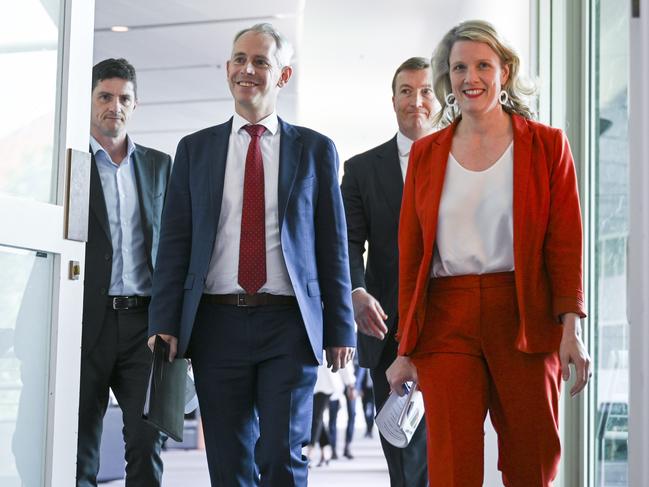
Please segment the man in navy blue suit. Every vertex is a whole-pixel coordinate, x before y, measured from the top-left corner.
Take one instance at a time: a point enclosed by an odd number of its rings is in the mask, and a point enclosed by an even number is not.
[[[150,346],[157,334],[170,344],[171,354],[192,358],[203,423],[212,486],[307,486],[307,466],[301,448],[309,442],[312,408],[312,392],[324,348],[328,364],[335,371],[345,365],[353,355],[355,339],[344,211],[338,183],[338,157],[333,141],[314,131],[288,124],[276,116],[276,97],[292,76],[290,44],[269,24],[258,24],[237,34],[227,66],[228,83],[235,102],[235,114],[228,122],[188,135],[180,141],[164,209],[149,321]]]

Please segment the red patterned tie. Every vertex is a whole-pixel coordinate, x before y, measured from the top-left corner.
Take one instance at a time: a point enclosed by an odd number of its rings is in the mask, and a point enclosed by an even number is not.
[[[239,256],[238,281],[242,288],[249,294],[255,294],[267,280],[266,267],[265,207],[264,175],[262,155],[259,143],[261,135],[266,131],[265,127],[261,125],[251,125],[243,127],[251,137],[246,157]]]

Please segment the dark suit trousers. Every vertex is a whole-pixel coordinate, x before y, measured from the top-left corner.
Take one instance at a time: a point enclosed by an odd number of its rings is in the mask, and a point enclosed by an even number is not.
[[[99,468],[99,453],[104,415],[108,404],[109,388],[112,389],[123,412],[126,468],[126,487],[156,487],[160,485],[163,467],[160,453],[162,438],[158,431],[141,420],[151,361],[151,353],[147,346],[148,316],[146,309],[118,311],[107,310],[101,334],[93,350],[83,352],[81,362],[78,451],[77,458],[77,487],[97,486],[96,478]]]
[[[200,303],[190,342],[190,350],[203,423],[207,457],[212,486],[225,487],[305,487],[307,483],[307,460],[302,455],[302,448],[308,444],[311,435],[312,397],[317,374],[317,362],[313,354],[298,306],[277,305],[246,307]]]
[[[330,394],[326,394],[321,392],[314,393],[313,402],[313,409],[310,446],[315,446],[316,442],[322,447],[332,444],[328,429],[324,427],[324,411],[328,408],[330,401]]]
[[[351,400],[349,394],[345,394],[346,407],[347,411],[348,420],[346,425],[345,434],[345,446],[349,446],[351,444],[353,437],[355,425],[356,409],[356,397],[352,395]]]
[[[398,448],[390,444],[380,435],[381,444],[388,465],[391,487],[423,487],[428,486],[426,433],[425,421],[422,420],[407,448]],[[370,371],[373,382],[373,387],[377,410],[382,406],[389,394],[390,390],[385,373],[396,357],[398,345],[392,334],[389,334],[378,365]]]

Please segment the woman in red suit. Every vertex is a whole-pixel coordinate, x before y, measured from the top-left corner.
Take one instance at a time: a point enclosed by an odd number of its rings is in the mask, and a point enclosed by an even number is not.
[[[438,117],[445,128],[416,142],[412,147],[403,198],[399,234],[399,356],[386,374],[393,390],[400,393],[404,381],[417,380],[424,395],[428,433],[428,464],[431,487],[470,487],[483,485],[483,425],[487,411],[498,434],[499,465],[506,487],[549,487],[557,472],[560,455],[558,423],[560,382],[570,378],[570,363],[574,363],[576,378],[570,394],[575,395],[585,387],[590,375],[590,360],[581,339],[580,318],[585,317],[582,281],[582,229],[574,164],[566,137],[560,130],[535,122],[523,99],[527,91],[518,76],[519,58],[489,23],[467,20],[447,33],[433,55],[434,91],[443,108]]]

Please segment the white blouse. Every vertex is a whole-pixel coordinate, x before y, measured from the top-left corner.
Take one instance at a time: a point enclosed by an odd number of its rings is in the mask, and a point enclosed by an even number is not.
[[[472,171],[466,169],[449,153],[443,189],[439,209],[435,250],[431,272],[431,277],[437,277],[514,271],[513,246],[513,141],[494,164],[484,171]]]

